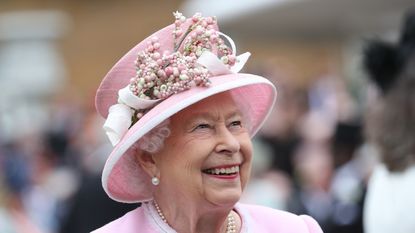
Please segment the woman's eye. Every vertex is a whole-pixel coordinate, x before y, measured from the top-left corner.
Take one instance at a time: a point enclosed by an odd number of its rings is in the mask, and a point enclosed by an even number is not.
[[[206,129],[210,128],[210,125],[208,124],[199,124],[194,128],[197,129]]]
[[[234,127],[238,127],[242,126],[242,122],[240,121],[235,121],[231,122],[230,126]]]

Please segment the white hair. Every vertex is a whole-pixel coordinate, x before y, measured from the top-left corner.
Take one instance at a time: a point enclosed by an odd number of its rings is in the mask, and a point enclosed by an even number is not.
[[[169,126],[170,121],[171,120],[167,119],[154,128],[135,143],[133,144],[131,149],[135,151],[141,150],[152,154],[159,152],[163,147],[164,145],[164,140],[169,136],[171,132]]]

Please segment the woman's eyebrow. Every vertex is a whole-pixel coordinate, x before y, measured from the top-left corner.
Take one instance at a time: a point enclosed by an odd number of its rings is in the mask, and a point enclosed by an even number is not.
[[[201,112],[196,112],[192,114],[192,117],[190,117],[189,122],[191,122],[196,121],[201,119],[210,120],[216,120],[220,118],[219,114],[206,111],[199,111]],[[241,111],[240,113],[239,109],[235,108],[236,109],[232,109],[227,113],[225,114],[225,118],[228,119],[233,117],[237,117],[242,116]]]
[[[226,117],[227,119],[235,117],[242,117],[242,113],[237,109],[234,110],[226,115]]]
[[[187,123],[190,124],[191,124],[198,121],[203,120],[212,120],[218,118],[212,114],[208,112],[195,112],[197,113],[193,113],[190,118],[187,119]]]
[[[236,107],[232,107],[228,109],[227,110],[227,111],[224,116],[226,121],[227,120],[231,118],[240,117],[242,116],[242,115],[241,111],[237,108]]]

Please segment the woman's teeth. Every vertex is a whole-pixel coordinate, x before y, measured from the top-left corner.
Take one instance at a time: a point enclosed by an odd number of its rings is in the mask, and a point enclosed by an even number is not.
[[[239,166],[232,166],[234,167],[222,168],[216,168],[208,169],[204,170],[205,173],[215,175],[229,175],[234,174],[239,172]]]

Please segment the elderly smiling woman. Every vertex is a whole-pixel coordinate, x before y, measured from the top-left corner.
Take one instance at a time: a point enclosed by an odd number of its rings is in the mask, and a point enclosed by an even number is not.
[[[132,203],[139,202],[142,206],[93,232],[120,232],[124,233],[141,232],[171,232],[190,233],[249,232],[253,233],[276,232],[323,232],[315,220],[308,216],[299,216],[269,208],[242,204],[238,203],[250,175],[252,156],[251,139],[261,126],[272,108],[276,98],[276,88],[265,78],[251,74],[238,73],[249,57],[249,52],[236,56],[234,43],[230,38],[219,31],[215,17],[202,17],[199,13],[188,19],[176,11],[175,23],[155,33],[131,49],[110,71],[101,83],[96,96],[97,111],[106,119],[104,129],[115,147],[109,157],[104,168],[102,179],[104,189],[111,198],[120,202]]]

